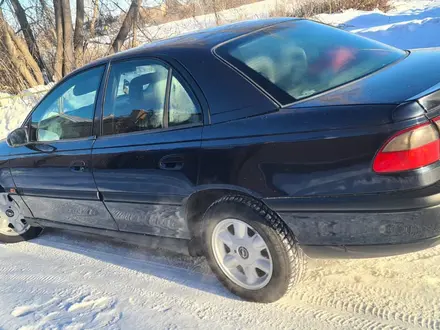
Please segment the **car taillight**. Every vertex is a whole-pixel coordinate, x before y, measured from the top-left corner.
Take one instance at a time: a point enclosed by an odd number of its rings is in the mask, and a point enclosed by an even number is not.
[[[440,160],[440,143],[438,130],[432,123],[425,123],[399,132],[389,139],[376,155],[373,164],[373,170],[378,173],[389,173],[398,172],[416,169],[436,162]],[[440,118],[435,118],[434,122],[440,129]]]

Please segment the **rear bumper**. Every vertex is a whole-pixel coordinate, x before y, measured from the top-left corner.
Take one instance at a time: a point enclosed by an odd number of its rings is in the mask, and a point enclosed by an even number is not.
[[[370,257],[394,255],[416,251],[440,244],[440,183],[423,189],[398,193],[394,193],[357,196],[291,198],[271,198],[265,200],[266,204],[278,213],[291,229],[307,254],[313,257]]]
[[[312,258],[323,258],[327,259],[336,258],[347,258],[345,259],[354,258],[352,259],[369,258],[384,257],[405,254],[419,251],[440,245],[440,236],[429,238],[410,243],[390,244],[364,245],[350,245],[340,246],[318,245],[303,245],[301,246],[306,255]]]

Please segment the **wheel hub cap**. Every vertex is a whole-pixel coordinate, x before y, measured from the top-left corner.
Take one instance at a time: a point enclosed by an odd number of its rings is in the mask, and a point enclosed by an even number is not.
[[[238,250],[238,252],[241,258],[244,259],[248,259],[249,257],[249,253],[247,249],[245,247],[241,246],[240,246]]]
[[[15,213],[12,209],[7,209],[5,213],[6,213],[6,216],[10,217],[14,217]]]
[[[226,219],[219,222],[214,229],[212,236],[212,247],[214,256],[217,263],[228,278],[238,285],[246,289],[253,290],[257,290],[266,286],[269,282],[272,276],[273,268],[273,264],[270,252],[266,243],[257,231],[251,226],[245,222],[237,219]]]
[[[21,235],[27,231],[31,227],[23,220],[24,218],[18,206],[15,201],[10,200],[7,194],[0,194],[0,234],[8,236],[14,236]]]

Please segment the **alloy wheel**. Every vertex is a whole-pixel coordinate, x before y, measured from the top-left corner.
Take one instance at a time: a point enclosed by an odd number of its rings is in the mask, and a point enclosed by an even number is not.
[[[212,236],[212,243],[213,253],[217,263],[228,278],[238,285],[246,289],[253,290],[257,290],[266,286],[269,282],[272,276],[273,268],[273,263],[271,255],[267,245],[258,232],[251,226],[245,222],[237,219],[224,219],[218,223],[214,229]]]

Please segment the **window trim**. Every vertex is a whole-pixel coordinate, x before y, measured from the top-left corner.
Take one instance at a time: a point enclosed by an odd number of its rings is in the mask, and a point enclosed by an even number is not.
[[[102,67],[103,71],[101,77],[94,103],[94,110],[92,118],[92,126],[91,135],[86,137],[63,139],[58,140],[42,141],[29,141],[28,144],[34,144],[32,145],[66,142],[70,142],[78,140],[92,140],[96,139],[96,135],[94,135],[95,118],[97,111],[99,101],[99,97],[103,87],[104,78],[106,77],[108,61],[103,63],[98,63],[95,65],[90,65],[74,71],[66,76],[53,86],[50,90],[35,106],[29,113],[26,118],[20,126],[27,129],[29,137],[31,128],[30,122],[34,113],[43,102],[62,85],[69,80],[72,79],[78,75],[86,72],[92,70]]]
[[[171,64],[161,58],[142,54],[130,57],[109,61],[105,79],[105,84],[102,97],[100,124],[100,131],[98,137],[118,137],[130,134],[145,134],[163,132],[172,131],[196,127],[204,126],[205,116],[205,111],[203,104],[199,99],[198,94],[194,90],[193,85]],[[163,115],[163,127],[166,119],[167,127],[123,133],[103,134],[103,122],[105,102],[108,90],[108,84],[111,71],[113,65],[125,62],[129,62],[132,61],[147,61],[156,62],[168,69],[167,82]],[[191,100],[196,103],[201,112],[202,121],[200,123],[188,124],[168,127],[168,121],[169,103],[171,84],[174,71],[177,75],[184,82],[183,84],[185,88],[189,88],[190,93],[194,96]]]
[[[96,140],[95,139],[96,137],[92,135],[92,136],[78,138],[64,139],[60,140],[42,141],[31,141],[27,144],[36,145],[44,145],[58,143],[70,143],[78,141]]]
[[[172,67],[169,67],[168,71],[166,87],[165,92],[165,98],[163,116],[163,128],[168,128],[169,122],[169,111],[171,88],[172,79],[173,75],[173,71]]]
[[[186,129],[200,127],[204,125],[202,124],[185,124],[187,125],[176,126],[169,128],[160,128],[148,130],[138,131],[129,132],[125,133],[112,134],[106,135],[102,135],[98,136],[98,140],[100,138],[121,138],[125,136],[132,135],[141,135],[150,134],[161,133],[170,131],[174,131]],[[158,143],[154,143],[152,144],[156,144]]]

